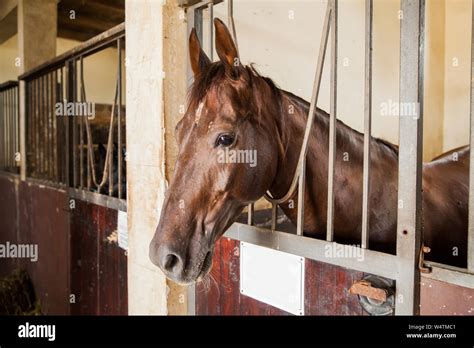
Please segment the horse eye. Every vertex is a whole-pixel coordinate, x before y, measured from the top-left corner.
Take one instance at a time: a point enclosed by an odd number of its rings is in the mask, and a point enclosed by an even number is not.
[[[231,134],[222,134],[218,136],[216,140],[216,146],[222,146],[227,147],[233,144],[234,140],[234,136]]]

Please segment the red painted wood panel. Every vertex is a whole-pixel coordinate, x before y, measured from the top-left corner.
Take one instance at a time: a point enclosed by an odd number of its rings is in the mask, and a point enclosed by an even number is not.
[[[467,288],[432,279],[421,277],[421,315],[474,315],[474,289]]]
[[[13,243],[17,243],[18,221],[17,200],[16,195],[19,178],[8,174],[0,174],[0,244],[5,244],[8,242]],[[17,259],[7,258],[0,258],[0,277],[6,276],[18,267]]]
[[[34,285],[36,294],[40,301],[41,309],[44,314],[57,315],[69,315],[69,297],[70,293],[69,282],[69,220],[67,204],[67,196],[65,191],[31,182],[20,182],[18,194],[19,200],[19,242],[23,244],[36,244],[38,248],[38,262],[31,262],[23,259],[21,263],[27,270]]]
[[[223,238],[217,242],[211,275],[217,283],[206,281],[196,285],[196,315],[290,315],[287,312],[256,300],[240,293],[240,266],[239,250],[240,241]],[[354,281],[362,278],[364,274],[328,264],[306,259],[305,268],[305,315],[367,315],[359,304],[357,296],[348,294],[348,290]]]
[[[71,288],[76,297],[76,303],[71,304],[71,313],[77,315],[126,315],[128,311],[127,290],[127,257],[124,250],[118,247],[117,243],[108,239],[117,229],[117,211],[112,209],[77,200],[75,200],[75,208],[71,212]]]

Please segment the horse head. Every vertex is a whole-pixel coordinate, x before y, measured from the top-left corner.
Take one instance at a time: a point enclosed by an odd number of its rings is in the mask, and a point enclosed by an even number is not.
[[[245,206],[259,199],[270,187],[276,174],[279,147],[276,124],[265,119],[278,113],[277,89],[255,74],[251,67],[241,65],[236,46],[226,26],[220,20],[215,19],[215,46],[220,60],[212,63],[202,49],[194,29],[189,37],[189,50],[191,66],[194,74],[194,82],[189,95],[187,111],[176,127],[175,134],[179,149],[174,174],[166,194],[159,223],[150,246],[150,259],[171,279],[179,283],[188,284],[200,280],[210,271],[215,243],[238,217]]]

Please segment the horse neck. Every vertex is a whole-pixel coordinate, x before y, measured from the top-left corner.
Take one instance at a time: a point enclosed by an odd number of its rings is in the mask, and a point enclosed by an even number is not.
[[[325,229],[327,205],[329,136],[329,115],[318,108],[315,116],[310,135],[306,161],[305,192],[305,229]],[[277,174],[270,190],[273,197],[281,197],[287,193],[294,176],[301,148],[310,104],[288,92],[282,91],[282,101],[281,114],[274,119],[277,124],[282,149],[279,153]],[[345,174],[351,175],[353,179],[361,176],[361,172],[363,157],[363,148],[362,144],[363,136],[342,123],[338,121],[336,127],[337,150],[350,153],[350,160],[345,168]],[[296,219],[297,194],[295,189],[292,199],[292,204],[284,204],[280,206],[292,220]],[[335,161],[340,161],[339,155]],[[358,182],[357,179],[350,182]]]

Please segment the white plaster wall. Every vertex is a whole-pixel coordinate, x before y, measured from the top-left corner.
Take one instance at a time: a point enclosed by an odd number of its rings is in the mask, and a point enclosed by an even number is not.
[[[241,59],[246,64],[253,62],[261,73],[270,77],[282,88],[290,91],[309,101],[311,94],[326,5],[324,0],[280,0],[276,1],[264,0],[255,1],[245,0],[236,0],[234,4],[234,15]],[[359,131],[363,131],[364,107],[364,64],[365,0],[340,0],[339,11],[339,29],[338,106],[338,118]],[[398,118],[389,116],[381,116],[380,111],[381,102],[398,101],[399,38],[400,22],[398,16],[399,0],[375,1],[374,10],[373,102],[373,135],[398,143]],[[318,106],[329,112],[329,65],[330,51],[328,51],[323,76]],[[215,7],[215,16],[227,21],[227,4],[220,4]]]

